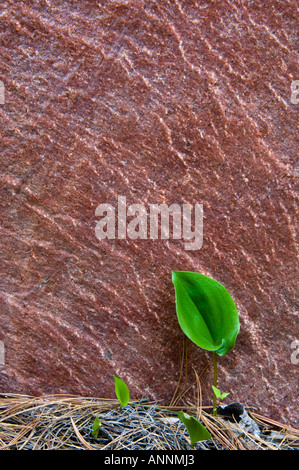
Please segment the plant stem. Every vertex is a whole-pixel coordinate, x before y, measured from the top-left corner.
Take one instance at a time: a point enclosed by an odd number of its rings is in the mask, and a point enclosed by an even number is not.
[[[217,354],[214,350],[213,352],[213,363],[214,377],[214,381],[213,385],[217,388]],[[217,400],[214,390],[213,392],[213,415],[216,416],[217,416]]]

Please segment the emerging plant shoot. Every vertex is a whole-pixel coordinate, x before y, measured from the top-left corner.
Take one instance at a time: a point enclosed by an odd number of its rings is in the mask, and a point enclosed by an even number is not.
[[[239,332],[239,318],[236,306],[231,296],[224,286],[215,280],[202,274],[198,273],[183,271],[173,271],[172,276],[172,280],[175,288],[176,308],[177,317],[182,330],[190,340],[203,349],[213,352],[214,386],[217,389],[217,355],[223,356],[234,347],[236,338]],[[216,414],[216,396],[214,390],[213,397],[213,413]]]

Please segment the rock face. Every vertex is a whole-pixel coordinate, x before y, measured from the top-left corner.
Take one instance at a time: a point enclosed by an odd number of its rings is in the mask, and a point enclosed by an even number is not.
[[[297,423],[297,357],[292,346],[299,336],[296,312],[296,202],[295,169],[298,146],[298,101],[295,88],[298,75],[297,1],[270,0],[266,2],[238,1],[91,1],[69,2],[54,0],[34,2],[2,1],[0,61],[4,98],[1,103],[1,245],[0,340],[6,351],[0,366],[0,391],[31,394],[68,393],[114,398],[113,373],[122,376],[134,397],[146,396],[169,404],[184,367],[179,390],[197,400],[194,367],[201,379],[202,404],[211,404],[211,355],[185,340],[176,318],[171,270],[197,271],[211,276],[226,286],[238,306],[241,326],[235,349],[219,360],[219,389],[231,392],[230,399],[254,406],[265,415],[290,424]],[[95,235],[97,205],[107,203],[116,209],[120,195],[126,198],[126,205],[141,204],[146,208],[153,204],[203,204],[203,246],[197,250],[186,250],[184,239],[119,238],[99,240]]]

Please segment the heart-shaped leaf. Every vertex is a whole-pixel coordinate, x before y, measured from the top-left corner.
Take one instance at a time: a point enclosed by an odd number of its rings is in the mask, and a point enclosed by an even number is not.
[[[182,411],[179,411],[178,414],[179,419],[183,422],[187,429],[190,439],[192,447],[196,442],[210,439],[211,435],[207,429],[194,417],[190,416]]]
[[[207,276],[198,273],[183,271],[173,271],[172,276],[172,280],[175,287],[176,303],[176,310],[179,323],[186,336],[197,345],[202,348],[211,351],[215,351],[219,356],[223,356],[234,347],[236,338],[240,329],[238,312],[235,304],[231,296],[224,286],[215,280]]]

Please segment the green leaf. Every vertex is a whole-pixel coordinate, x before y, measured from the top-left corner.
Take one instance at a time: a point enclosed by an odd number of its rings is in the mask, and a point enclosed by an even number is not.
[[[176,304],[176,310],[179,323],[186,336],[198,346],[209,351],[215,351],[219,356],[223,356],[234,347],[236,338],[239,332],[239,318],[236,306],[231,296],[224,286],[215,280],[203,274],[184,271],[172,271],[172,280],[175,288]]]
[[[193,447],[195,443],[199,441],[207,440],[211,438],[211,435],[207,429],[194,417],[190,416],[182,411],[178,411],[178,416],[181,422],[183,422],[186,427],[187,430],[190,438],[191,444]]]
[[[213,390],[216,397],[220,399],[221,397],[221,393],[219,389],[213,385],[212,386]]]
[[[227,397],[230,393],[224,392],[225,393],[221,393],[219,389],[213,385],[212,386],[212,387],[216,397],[220,399],[223,399]]]
[[[230,393],[225,392],[221,394],[220,399],[223,399],[227,397]]]
[[[92,427],[91,432],[91,436],[95,438],[97,438],[99,432],[100,426],[101,428],[101,423],[98,417],[95,417]]]
[[[118,399],[120,403],[121,407],[125,407],[128,403],[130,399],[129,389],[123,380],[116,376],[114,376],[115,384],[115,392]]]

